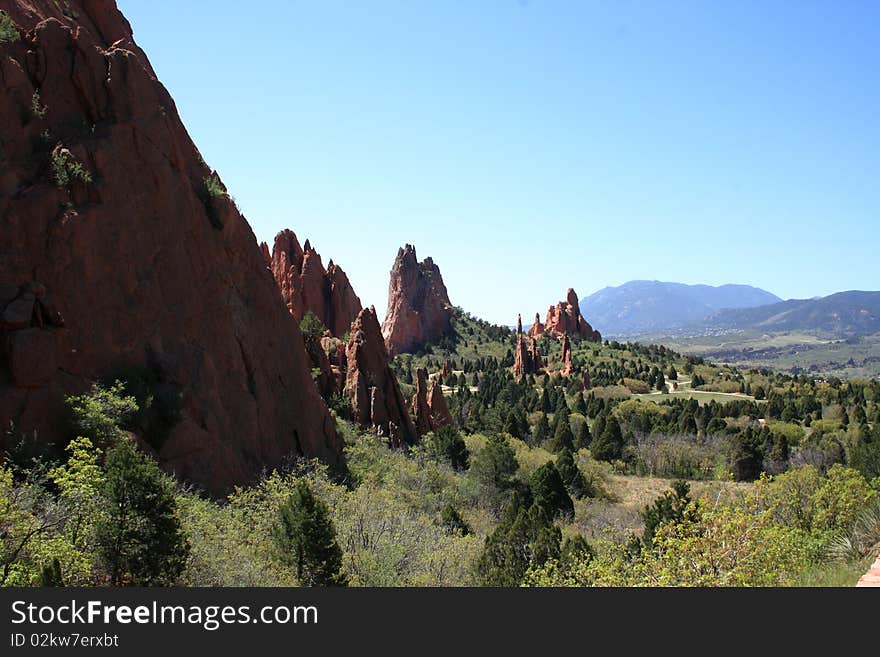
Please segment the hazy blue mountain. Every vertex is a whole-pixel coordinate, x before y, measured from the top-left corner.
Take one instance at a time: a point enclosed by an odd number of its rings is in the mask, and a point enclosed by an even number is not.
[[[764,290],[746,285],[724,285],[716,287],[705,285],[689,285],[677,283],[639,280],[629,282],[617,287],[608,287],[582,299],[580,303],[581,312],[592,325],[604,335],[615,336],[635,335],[672,329],[699,322],[721,309],[734,308],[747,308],[775,303],[781,301],[779,297]]]
[[[702,328],[713,330],[744,329],[756,329],[769,332],[786,331],[800,331],[814,333],[824,333],[839,337],[870,334],[880,332],[880,291],[845,291],[817,299],[789,300],[755,308],[719,311],[700,323]]]

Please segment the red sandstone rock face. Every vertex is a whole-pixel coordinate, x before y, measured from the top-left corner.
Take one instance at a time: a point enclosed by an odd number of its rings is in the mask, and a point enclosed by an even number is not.
[[[428,404],[430,411],[431,425],[433,430],[452,424],[452,418],[446,401],[442,391],[442,387],[437,380],[431,382],[431,387],[428,398]]]
[[[390,275],[388,305],[382,331],[386,345],[391,356],[413,350],[426,343],[437,340],[451,331],[451,320],[454,309],[451,303],[439,269],[430,257],[418,263],[414,246],[407,245],[399,250]]]
[[[533,325],[529,329],[527,334],[537,339],[544,333],[545,329],[544,324],[540,322],[540,317],[539,313],[535,313],[535,319]]]
[[[347,367],[345,392],[351,399],[354,419],[362,426],[376,429],[382,435],[387,436],[392,447],[416,443],[417,434],[395,376],[389,366],[389,356],[384,344],[374,307],[361,311],[351,327],[351,334],[346,350]]]
[[[555,306],[549,307],[543,331],[559,336],[564,335],[575,335],[588,340],[597,342],[602,340],[599,332],[594,330],[586,320],[581,316],[577,295],[573,289],[568,288],[566,301],[561,301]]]
[[[431,410],[428,403],[428,395],[427,372],[424,368],[418,368],[416,372],[415,391],[411,400],[411,407],[412,415],[415,420],[415,428],[419,435],[424,435],[432,430],[431,414]]]
[[[269,263],[284,300],[293,316],[299,321],[307,311],[313,312],[334,335],[341,336],[348,332],[352,323],[362,308],[360,300],[354,291],[344,271],[331,260],[327,268],[323,266],[320,255],[313,249],[308,240],[302,248],[292,230],[283,230],[277,234]],[[268,255],[268,246],[263,253]]]
[[[411,401],[412,414],[415,419],[415,426],[419,436],[451,424],[452,420],[445,398],[442,392],[442,387],[436,380],[432,380],[429,391],[427,381],[427,371],[420,367],[416,373],[415,392]]]
[[[528,374],[536,374],[543,368],[543,364],[537,342],[533,337],[523,334],[521,316],[518,314],[516,338],[515,359],[513,370],[514,376],[518,381]]]
[[[567,334],[563,335],[562,344],[562,356],[563,366],[560,374],[566,377],[570,376],[572,369],[572,362],[571,345]]]
[[[22,40],[0,46],[0,314],[0,423],[52,443],[69,437],[63,428],[64,396],[87,390],[93,381],[133,368],[146,370],[180,398],[180,417],[156,452],[163,467],[220,494],[233,484],[248,482],[292,453],[319,457],[330,463],[341,463],[342,442],[312,380],[299,328],[286,309],[250,227],[224,192],[209,194],[205,179],[214,174],[202,161],[179,118],[174,103],[133,38],[130,26],[111,0],[0,0],[0,6],[20,28]],[[44,115],[31,112],[37,91]],[[77,162],[89,175],[77,174]]]

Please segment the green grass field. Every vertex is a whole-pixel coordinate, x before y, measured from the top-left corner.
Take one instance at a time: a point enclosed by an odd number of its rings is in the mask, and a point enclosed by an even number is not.
[[[834,376],[847,379],[860,378],[874,378],[880,376],[880,333],[846,340],[824,338],[801,333],[785,333],[769,334],[745,331],[720,335],[679,338],[657,338],[661,343],[678,352],[703,357],[714,362],[732,365],[741,368],[763,368],[795,374],[803,373],[827,377]]]

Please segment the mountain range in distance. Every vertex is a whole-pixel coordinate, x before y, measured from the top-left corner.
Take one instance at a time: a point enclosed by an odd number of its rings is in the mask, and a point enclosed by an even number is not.
[[[835,337],[847,337],[880,332],[880,292],[860,291],[846,291],[819,298],[785,300],[763,289],[745,285],[689,285],[678,283],[638,280],[615,287],[607,287],[580,300],[581,311],[594,327],[608,337],[631,337],[668,334],[693,334],[753,329],[769,332],[804,331]]]

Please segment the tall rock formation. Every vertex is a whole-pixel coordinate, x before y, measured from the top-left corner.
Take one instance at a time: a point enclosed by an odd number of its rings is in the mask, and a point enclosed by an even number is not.
[[[218,177],[204,163],[181,122],[174,103],[133,38],[131,28],[112,0],[0,0],[0,7],[17,26],[19,39],[0,44],[0,316],[0,425],[60,446],[68,437],[64,419],[64,396],[87,391],[94,381],[135,375],[150,385],[157,404],[163,399],[165,425],[160,433],[141,427],[137,432],[156,450],[161,466],[216,493],[257,477],[263,468],[280,465],[291,452],[318,457],[330,463],[341,463],[342,442],[311,378],[299,328],[286,309],[250,226],[237,210]]]
[[[562,341],[562,359],[563,365],[560,374],[566,377],[570,376],[572,369],[572,361],[571,344],[567,334],[564,334]]]
[[[293,316],[299,321],[307,311],[312,311],[334,336],[344,336],[362,308],[361,301],[354,291],[344,271],[331,260],[325,269],[318,254],[307,240],[302,248],[293,230],[285,229],[276,235],[269,263],[284,300]],[[268,254],[268,246],[262,246],[264,255]]]
[[[412,413],[415,420],[415,427],[420,436],[452,423],[452,419],[444,396],[442,392],[442,387],[435,379],[431,382],[429,390],[427,380],[427,371],[423,368],[418,368],[416,373],[415,392],[411,400]]]
[[[381,435],[386,436],[393,447],[416,443],[417,433],[395,376],[389,365],[389,356],[384,343],[374,307],[361,311],[351,327],[351,334],[346,350],[347,367],[345,392],[351,399],[354,419],[362,426],[376,429]]]
[[[431,381],[431,386],[428,395],[428,404],[430,411],[432,429],[436,430],[445,426],[452,424],[452,418],[440,383],[436,379]]]
[[[584,339],[597,342],[602,340],[599,332],[594,330],[581,314],[578,303],[578,298],[573,288],[568,288],[566,300],[560,302],[555,306],[550,306],[547,315],[544,327],[545,332],[559,336],[564,335],[578,336]]]
[[[439,269],[430,257],[418,263],[415,247],[408,244],[399,250],[390,274],[388,305],[382,329],[386,345],[391,356],[413,350],[429,342],[437,340],[451,331],[451,321],[454,309],[451,303]]]
[[[514,376],[518,381],[528,374],[536,374],[542,369],[543,364],[539,349],[536,340],[532,337],[523,333],[522,326],[521,315],[518,315],[517,326],[515,350],[515,357],[513,369]]]
[[[529,329],[527,333],[531,336],[535,338],[540,338],[545,330],[545,325],[540,321],[540,317],[539,313],[536,313],[534,323]]]

